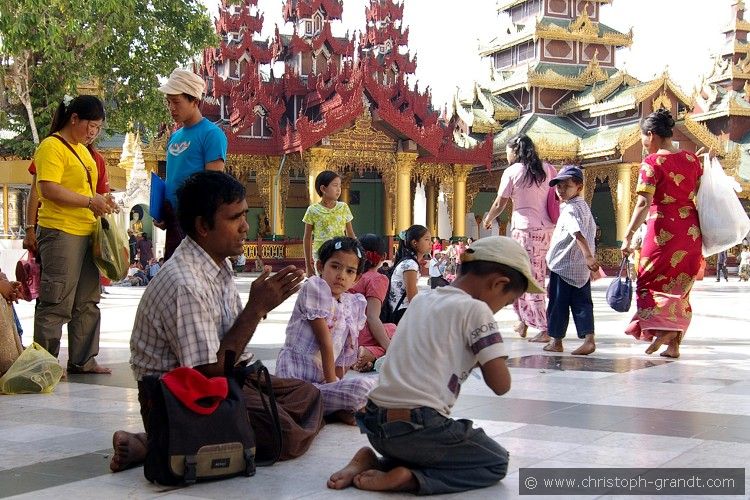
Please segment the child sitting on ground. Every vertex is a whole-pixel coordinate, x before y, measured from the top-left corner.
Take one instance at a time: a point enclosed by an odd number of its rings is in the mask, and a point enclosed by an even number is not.
[[[373,491],[408,491],[420,494],[452,493],[493,485],[505,476],[508,464],[508,452],[469,420],[453,420],[449,415],[464,382],[476,366],[480,366],[486,385],[500,396],[510,389],[510,376],[505,360],[507,356],[494,314],[525,292],[542,294],[543,290],[534,280],[528,256],[522,246],[510,238],[495,236],[478,240],[464,253],[459,277],[450,285],[419,294],[414,300],[399,324],[380,373],[379,385],[370,393],[365,414],[357,417],[361,428],[381,458],[370,448],[361,448],[346,467],[333,474],[328,481],[328,488],[341,489],[350,486]]]
[[[358,348],[358,336],[366,321],[365,311],[366,301],[362,295],[347,293],[361,275],[365,261],[363,248],[355,238],[338,237],[327,241],[321,246],[316,264],[319,276],[312,276],[302,286],[287,327],[285,344],[277,357],[276,376],[287,378],[295,378],[312,383],[321,391],[325,416],[355,426],[354,413],[365,405],[367,394],[377,381],[375,377],[365,376],[343,378],[345,373],[357,360]]]
[[[390,323],[383,323],[380,318],[381,309],[387,293],[389,281],[388,277],[378,271],[378,267],[385,255],[385,246],[383,240],[374,234],[366,234],[359,240],[365,251],[365,263],[364,272],[361,277],[349,291],[355,293],[363,295],[367,301],[366,312],[367,321],[359,334],[359,353],[357,361],[352,369],[363,372],[372,370],[376,360],[384,355],[395,332],[397,325]]]
[[[591,274],[599,270],[599,266],[594,256],[594,240],[596,232],[596,225],[589,206],[580,195],[583,188],[583,174],[581,168],[574,166],[566,166],[548,183],[555,188],[561,201],[560,215],[553,233],[546,259],[550,272],[547,313],[548,335],[553,338],[542,350],[550,352],[563,352],[563,342],[569,323],[569,310],[571,310],[579,338],[584,340],[583,344],[571,353],[575,355],[587,355],[595,352],[593,304],[591,294]]]

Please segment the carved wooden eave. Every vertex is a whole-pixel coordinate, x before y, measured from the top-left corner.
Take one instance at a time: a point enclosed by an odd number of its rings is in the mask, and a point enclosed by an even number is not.
[[[658,96],[656,102],[664,105],[669,102],[666,92],[668,90],[678,98],[684,105],[689,106],[692,104],[692,98],[688,97],[665,73],[661,77],[651,82],[644,84],[639,88],[635,89],[633,93],[598,103],[589,107],[589,113],[591,117],[601,116],[634,109],[642,102],[656,93],[661,87],[664,97]]]
[[[497,3],[497,7],[498,13],[509,9],[517,5],[524,3],[529,0],[499,0]],[[609,4],[613,0],[587,0],[593,4]]]
[[[580,148],[580,140],[578,139],[566,144],[555,141],[550,141],[544,137],[532,137],[538,153],[540,157],[548,161],[555,162],[575,161],[578,157],[578,153]]]
[[[587,109],[592,105],[603,100],[617,90],[620,86],[625,85],[632,87],[641,83],[640,81],[623,71],[620,71],[600,84],[595,84],[590,93],[582,97],[574,97],[564,103],[556,109],[556,114],[563,116]]]
[[[726,33],[736,31],[743,31],[750,32],[750,21],[742,19],[736,19],[723,31]]]
[[[578,91],[583,90],[586,86],[605,81],[609,79],[609,76],[600,66],[596,55],[589,63],[587,67],[583,69],[579,75],[573,76],[561,75],[550,68],[542,74],[532,69],[527,75],[527,87],[537,87],[564,90],[573,90]]]
[[[578,18],[570,22],[568,28],[552,23],[545,23],[542,21],[537,21],[534,32],[534,40],[542,39],[579,42],[614,46],[617,47],[630,47],[633,42],[633,34],[632,27],[626,35],[615,31],[600,34],[599,23],[591,20],[585,10],[580,14]]]
[[[480,57],[485,57],[493,54],[499,51],[507,49],[520,43],[532,40],[536,40],[536,34],[535,25],[525,25],[523,29],[503,37],[502,41],[485,47],[480,47],[479,52]]]
[[[682,123],[683,123],[689,133],[695,137],[700,143],[699,145],[705,146],[711,151],[720,156],[726,155],[727,151],[727,146],[726,142],[713,134],[706,125],[695,120],[691,116],[686,116]]]

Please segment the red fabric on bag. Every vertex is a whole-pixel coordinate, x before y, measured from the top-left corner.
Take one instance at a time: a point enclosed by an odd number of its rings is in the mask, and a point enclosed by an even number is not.
[[[216,377],[208,378],[195,369],[187,367],[179,367],[162,376],[162,380],[171,393],[186,407],[197,414],[208,415],[214,412],[219,405],[228,396],[228,383],[225,377]]]
[[[15,273],[17,281],[21,283],[21,299],[28,301],[35,300],[39,295],[41,273],[40,266],[36,263],[36,259],[32,251],[28,250],[26,254],[26,259],[23,258],[17,262]]]

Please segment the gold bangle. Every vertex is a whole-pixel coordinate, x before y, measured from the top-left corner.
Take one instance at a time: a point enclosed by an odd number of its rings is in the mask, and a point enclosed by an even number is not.
[[[92,206],[93,198],[89,197],[87,205],[87,208],[91,210],[92,208]]]

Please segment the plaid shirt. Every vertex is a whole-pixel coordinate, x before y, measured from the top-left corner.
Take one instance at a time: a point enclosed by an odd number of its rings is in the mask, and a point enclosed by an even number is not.
[[[228,259],[219,267],[204,250],[191,237],[186,237],[160,271],[148,285],[139,304],[130,343],[131,355],[130,362],[136,379],[140,381],[145,375],[165,373],[179,366],[192,367],[215,363],[217,359],[216,355],[222,337],[232,326],[243,308]],[[247,348],[239,359],[246,360],[253,356]]]
[[[576,196],[561,205],[560,216],[554,230],[546,258],[549,270],[556,273],[567,283],[578,288],[583,287],[590,279],[590,271],[587,266],[585,258],[577,243],[575,236],[575,232],[580,232],[586,238],[593,256],[595,249],[595,243],[596,225],[589,206],[581,196]]]

